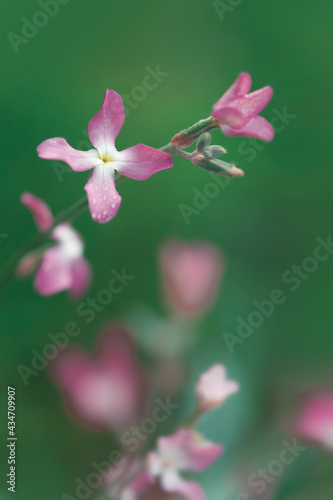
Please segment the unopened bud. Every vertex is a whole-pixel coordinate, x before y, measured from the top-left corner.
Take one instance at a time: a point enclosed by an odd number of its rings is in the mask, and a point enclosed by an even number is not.
[[[28,276],[34,272],[39,266],[42,260],[42,254],[39,252],[32,252],[28,254],[27,254],[20,260],[16,269],[16,275],[21,278]]]
[[[198,152],[203,153],[207,149],[210,144],[211,140],[211,135],[207,132],[200,135],[198,141],[197,139],[196,149]]]
[[[192,162],[193,164],[210,172],[214,173],[218,175],[222,175],[230,177],[241,177],[244,175],[244,171],[238,168],[234,165],[215,159],[210,159],[201,154],[195,154],[192,158]]]
[[[187,148],[197,140],[202,133],[207,132],[218,127],[218,123],[213,117],[209,117],[209,118],[201,120],[194,125],[180,132],[173,137],[171,141],[171,145],[178,148],[183,149]]]
[[[208,147],[207,147],[205,151],[205,156],[209,158],[216,158],[221,156],[227,153],[226,149],[221,146],[217,145],[213,145]]]

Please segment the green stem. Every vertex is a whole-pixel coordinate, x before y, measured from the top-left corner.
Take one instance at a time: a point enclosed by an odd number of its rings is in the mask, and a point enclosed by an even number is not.
[[[11,281],[15,276],[17,265],[21,258],[27,253],[39,247],[48,241],[52,236],[52,228],[49,232],[42,234],[38,234],[19,250],[9,262],[3,266],[0,272],[0,285],[1,287]],[[72,222],[88,208],[88,202],[86,197],[83,197],[68,208],[60,212],[55,218],[55,224],[58,225],[64,222]],[[180,134],[188,136],[194,133],[197,134],[202,130],[209,130],[216,127],[217,125],[211,116],[210,118],[203,120],[183,131]],[[184,152],[170,143],[160,149],[160,150],[191,160],[191,153]],[[118,185],[127,178],[119,174],[115,180],[115,184]]]

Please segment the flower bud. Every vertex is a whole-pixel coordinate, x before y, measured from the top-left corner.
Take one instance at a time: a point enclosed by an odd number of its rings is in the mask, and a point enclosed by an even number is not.
[[[205,156],[208,158],[214,158],[219,157],[227,153],[226,149],[221,146],[217,145],[213,145],[208,147],[205,149]]]
[[[209,370],[202,374],[196,387],[196,394],[200,411],[204,412],[221,406],[229,396],[235,393],[239,390],[239,385],[237,382],[228,380],[226,370],[224,366],[220,364],[217,364],[212,366]]]
[[[202,154],[198,153],[193,155],[191,160],[193,164],[218,175],[222,175],[230,177],[241,177],[244,175],[244,171],[236,167],[236,166],[220,160],[207,158]]]
[[[204,119],[199,121],[199,122],[192,126],[187,129],[183,130],[174,136],[171,141],[171,145],[178,148],[183,149],[187,148],[197,140],[201,134],[208,131],[219,127],[218,122],[212,117],[207,118],[209,119]]]
[[[211,135],[207,132],[202,134],[201,134],[197,141],[196,148],[197,151],[203,154],[210,144],[211,140]]]

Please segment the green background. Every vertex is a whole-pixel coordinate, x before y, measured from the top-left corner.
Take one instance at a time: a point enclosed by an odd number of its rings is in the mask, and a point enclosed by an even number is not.
[[[118,150],[141,142],[156,148],[168,142],[173,134],[210,114],[211,107],[242,70],[252,74],[254,90],[270,83],[274,88],[274,98],[262,114],[269,119],[285,109],[292,118],[282,125],[272,144],[250,143],[244,138],[226,138],[218,131],[213,132],[213,142],[229,149],[227,159],[246,171],[245,178],[233,180],[186,224],[178,205],[193,205],[194,189],[202,191],[211,179],[207,173],[176,157],[174,169],[160,173],[144,183],[129,181],[119,187],[123,200],[118,216],[106,226],[92,222],[88,211],[74,223],[86,240],[86,255],[94,268],[94,280],[88,295],[93,297],[106,285],[111,269],[125,269],[136,278],[90,325],[85,325],[77,343],[91,350],[100,327],[108,319],[123,317],[139,302],[163,315],[157,264],[157,249],[164,240],[173,236],[186,240],[207,240],[216,244],[227,257],[227,268],[218,302],[200,325],[200,341],[189,357],[191,379],[182,404],[184,410],[193,403],[192,386],[199,372],[214,362],[225,362],[233,378],[241,381],[242,392],[205,420],[201,428],[209,439],[223,442],[227,450],[222,459],[201,477],[209,499],[237,499],[249,475],[278,457],[286,437],[282,428],[295,409],[297,393],[318,384],[332,386],[332,256],[293,292],[282,281],[282,274],[314,254],[317,238],[332,235],[332,161],[331,132],[333,72],[332,57],[332,1],[299,0],[224,2],[230,7],[221,19],[212,2],[195,0],[158,2],[152,0],[117,2],[105,0],[84,1],[72,0],[58,8],[60,12],[15,52],[7,36],[11,32],[21,36],[24,16],[31,20],[40,7],[35,0],[3,1],[1,5],[1,196],[1,233],[9,235],[0,243],[1,261],[5,260],[36,232],[29,212],[18,202],[22,191],[30,191],[48,201],[55,214],[81,197],[87,174],[64,173],[61,182],[50,162],[38,159],[35,147],[46,138],[64,136],[75,148],[85,137],[88,121],[99,111],[106,87],[125,95],[142,84],[148,65],[169,74],[128,115],[117,142]],[[67,300],[66,293],[43,299],[33,291],[30,279],[10,285],[1,295],[0,360],[1,382],[1,500],[11,498],[4,481],[7,452],[5,446],[7,385],[17,387],[17,499],[60,499],[63,493],[74,495],[76,477],[86,478],[93,460],[104,460],[113,445],[102,435],[90,433],[76,426],[64,413],[58,393],[44,370],[25,387],[17,371],[18,364],[30,365],[32,349],[42,350],[49,332],[59,332],[69,320],[77,320],[75,305]],[[272,484],[287,481],[278,499],[333,498],[332,459],[319,452],[314,466],[306,470],[309,449]],[[283,289],[288,299],[231,355],[222,334],[236,332],[238,315],[246,319],[254,309],[253,301],[267,299],[275,288]]]

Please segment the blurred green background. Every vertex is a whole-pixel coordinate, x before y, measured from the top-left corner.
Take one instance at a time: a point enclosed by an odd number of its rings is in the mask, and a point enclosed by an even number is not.
[[[223,442],[227,449],[221,461],[203,476],[208,499],[237,499],[250,473],[276,457],[283,446],[283,421],[293,413],[297,392],[317,384],[333,384],[332,355],[332,256],[292,293],[282,281],[282,274],[313,254],[317,237],[325,238],[332,233],[332,188],[333,176],[331,132],[333,72],[332,55],[332,2],[301,0],[223,2],[228,6],[222,18],[211,1],[195,0],[157,2],[152,0],[119,2],[70,0],[26,43],[21,43],[15,52],[7,34],[22,35],[23,17],[31,20],[42,7],[34,0],[3,1],[1,5],[1,48],[2,52],[1,105],[1,235],[1,262],[10,257],[35,231],[30,213],[18,202],[22,191],[29,191],[47,200],[55,214],[81,197],[87,175],[55,171],[51,162],[38,159],[35,147],[46,138],[64,136],[74,148],[85,140],[88,121],[99,111],[106,87],[126,96],[143,83],[148,66],[166,73],[161,82],[130,110],[117,142],[119,150],[141,142],[156,148],[168,142],[173,134],[210,114],[211,107],[242,70],[252,74],[254,90],[268,84],[274,86],[274,98],[262,114],[269,119],[288,110],[288,123],[279,122],[279,131],[271,144],[251,143],[245,138],[226,138],[218,131],[213,132],[213,142],[228,148],[228,160],[246,171],[244,179],[235,179],[186,224],[179,208],[180,204],[193,205],[194,189],[202,190],[211,179],[207,173],[176,157],[174,169],[160,173],[144,183],[129,181],[119,187],[123,200],[118,216],[108,225],[95,224],[87,211],[74,224],[86,240],[86,255],[94,268],[94,281],[88,294],[93,297],[106,285],[111,269],[125,269],[136,278],[89,326],[80,321],[65,293],[45,299],[33,292],[30,279],[12,284],[1,294],[0,359],[1,383],[1,500],[9,498],[3,475],[7,471],[5,442],[7,385],[17,387],[17,498],[58,500],[64,492],[74,496],[76,477],[86,478],[93,460],[102,460],[110,451],[110,442],[102,435],[92,434],[76,426],[65,414],[58,393],[44,370],[25,387],[17,371],[18,364],[30,365],[32,349],[42,350],[49,332],[61,331],[68,320],[78,321],[84,330],[75,342],[92,350],[99,328],[107,319],[125,316],[138,301],[163,314],[157,263],[157,250],[162,241],[173,236],[189,241],[201,239],[215,243],[227,257],[227,270],[217,305],[200,325],[201,338],[190,358],[191,378],[184,404],[193,404],[192,384],[201,370],[218,361],[226,364],[233,378],[240,380],[243,391],[202,424],[207,438]],[[286,293],[288,299],[231,355],[222,336],[226,331],[235,334],[238,316],[245,318],[254,310],[253,300],[263,301],[278,287]],[[281,495],[282,499],[332,498],[333,480],[320,480],[320,474],[333,467],[331,458],[318,454],[318,476],[313,478],[299,465],[299,485]]]

